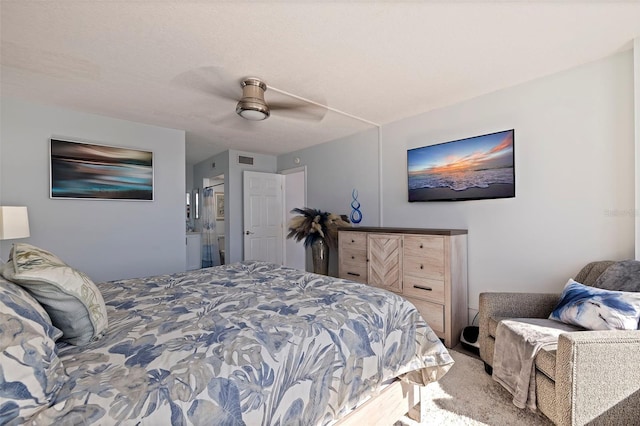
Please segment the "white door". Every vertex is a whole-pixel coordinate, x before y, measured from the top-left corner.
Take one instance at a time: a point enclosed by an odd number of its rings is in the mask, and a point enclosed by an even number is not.
[[[282,264],[283,260],[283,251],[284,231],[283,220],[284,216],[283,193],[283,176],[278,174],[244,171],[243,176],[244,224],[244,260],[259,260]]]

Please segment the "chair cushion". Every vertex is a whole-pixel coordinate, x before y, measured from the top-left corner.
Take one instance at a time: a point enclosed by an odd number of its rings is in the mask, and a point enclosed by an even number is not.
[[[557,350],[557,344],[546,348],[541,349],[536,356],[535,363],[536,368],[550,379],[555,381],[556,354]],[[551,320],[547,320],[543,322],[549,327],[562,329],[568,332],[577,331],[584,331],[584,328]],[[499,321],[509,318],[501,317],[489,317],[488,330],[490,336],[495,339],[496,331]]]
[[[617,262],[608,267],[598,278],[592,286],[603,289],[630,292],[640,292],[640,261],[632,260],[626,260]]]
[[[557,345],[553,345],[555,346],[540,349],[535,359],[535,364],[536,368],[552,380],[555,381],[556,361]]]
[[[593,286],[596,281],[599,277],[605,270],[616,262],[614,261],[595,261],[589,263],[582,268],[574,278],[575,281],[586,285]]]
[[[557,396],[555,386],[555,381],[549,378],[541,372],[537,371],[536,376],[536,391],[537,409],[558,425],[559,422],[556,409],[558,405],[557,402]]]

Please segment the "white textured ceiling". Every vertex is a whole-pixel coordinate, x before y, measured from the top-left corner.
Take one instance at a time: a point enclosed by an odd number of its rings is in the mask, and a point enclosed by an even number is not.
[[[640,36],[640,1],[419,1],[402,2],[380,1],[109,1],[1,1],[1,90],[4,95],[150,124],[187,130],[187,161],[192,164],[229,148],[278,155],[368,129],[370,125],[329,110],[320,121],[304,120],[275,111],[266,122],[249,122],[234,115],[235,102],[227,96],[241,96],[240,79],[249,75],[263,78],[269,85],[376,123],[384,124],[596,60],[631,47],[633,38]],[[294,100],[267,89],[266,102]]]

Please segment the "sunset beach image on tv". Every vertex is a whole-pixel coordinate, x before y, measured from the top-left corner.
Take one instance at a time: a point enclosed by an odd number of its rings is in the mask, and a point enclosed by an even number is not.
[[[514,140],[514,129],[413,149],[407,151],[408,183],[408,198],[409,202],[420,201],[453,201],[504,198],[515,197]]]

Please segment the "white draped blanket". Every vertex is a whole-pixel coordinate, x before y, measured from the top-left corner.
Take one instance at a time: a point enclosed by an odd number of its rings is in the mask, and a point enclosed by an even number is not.
[[[551,349],[557,344],[559,334],[577,330],[575,327],[548,319],[526,318],[515,318],[501,321],[497,325],[495,344],[493,370],[493,379],[507,389],[513,396],[513,404],[520,408],[528,407],[532,410],[536,411],[535,372],[534,358],[542,348]]]

